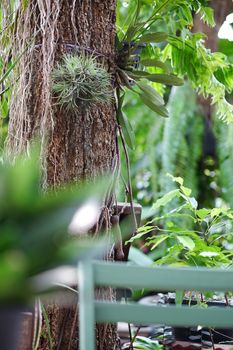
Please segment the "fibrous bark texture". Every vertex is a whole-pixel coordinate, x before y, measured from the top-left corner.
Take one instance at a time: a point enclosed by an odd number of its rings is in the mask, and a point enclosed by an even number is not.
[[[14,47],[16,56],[28,45],[28,49],[21,59],[18,69],[19,73],[19,81],[14,92],[10,121],[8,144],[11,153],[15,154],[27,148],[28,142],[34,135],[38,136],[42,143],[46,168],[46,183],[55,185],[87,176],[99,174],[111,169],[114,163],[116,151],[115,134],[115,117],[114,106],[101,106],[97,109],[77,114],[69,113],[56,104],[56,100],[51,92],[51,73],[57,61],[59,61],[64,53],[81,52],[94,55],[108,68],[109,72],[113,73],[115,31],[115,16],[116,0],[31,0],[27,9],[19,13]]]
[[[99,62],[103,63],[112,76],[114,86],[114,57],[116,0],[29,0],[28,7],[19,9],[15,31],[13,54],[14,58],[24,52],[17,68],[16,85],[13,92],[7,146],[9,154],[13,156],[20,152],[28,150],[31,140],[36,137],[41,142],[41,157],[44,177],[43,186],[57,186],[86,177],[93,177],[108,172],[113,174],[118,166],[115,108],[114,103],[109,106],[100,106],[94,110],[90,110],[77,113],[68,112],[59,106],[51,91],[51,74],[53,69],[65,53],[82,53],[94,55]],[[67,309],[56,306],[50,306],[47,310],[50,321],[54,349],[77,349],[77,312],[76,307]],[[106,350],[117,349],[115,325],[97,326],[97,349]],[[50,349],[48,337],[44,336],[41,342],[40,349]],[[47,334],[46,327],[42,333]]]

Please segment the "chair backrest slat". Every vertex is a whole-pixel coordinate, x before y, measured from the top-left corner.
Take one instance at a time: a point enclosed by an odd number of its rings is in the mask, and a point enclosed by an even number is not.
[[[165,306],[146,305],[138,304],[125,304],[101,302],[97,301],[95,302],[96,322],[121,322],[134,323],[142,325],[149,324],[166,324],[170,326],[193,326],[202,325],[209,327],[233,328],[233,308],[215,307],[203,308],[183,306]]]
[[[233,290],[233,271],[222,270],[218,269],[196,268],[174,268],[161,266],[151,267],[134,266],[123,263],[113,263],[109,262],[95,261],[93,266],[94,272],[95,285],[109,285],[117,287],[140,288],[146,288],[160,290],[166,290],[171,291],[175,290],[216,291],[224,291]]]
[[[80,346],[80,350],[95,350],[95,339],[94,334],[95,322],[118,322],[116,321],[134,322],[140,324],[155,323],[180,326],[195,326],[200,325],[210,327],[233,327],[233,308],[229,307],[211,307],[207,308],[182,306],[160,306],[135,304],[123,304],[116,302],[111,302],[94,301],[94,286],[105,286],[122,287],[173,291],[178,290],[207,291],[233,291],[233,271],[198,268],[140,267],[142,266],[133,266],[126,263],[116,263],[97,261],[91,262],[88,261],[79,263],[78,269],[79,281],[79,298]]]

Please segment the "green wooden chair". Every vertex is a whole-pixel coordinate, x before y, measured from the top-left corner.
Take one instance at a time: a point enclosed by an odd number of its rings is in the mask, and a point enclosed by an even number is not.
[[[99,261],[85,261],[78,264],[79,292],[80,350],[95,350],[95,322],[124,322],[142,324],[165,324],[173,326],[195,326],[200,325],[208,327],[214,327],[229,328],[233,327],[233,307],[211,307],[207,308],[171,305],[171,306],[144,305],[136,303],[127,303],[100,301],[94,300],[94,288],[97,286],[109,286],[125,288],[146,288],[156,290],[165,290],[170,291],[181,290],[204,291],[233,291],[233,272],[228,270],[217,270],[201,268],[180,268],[158,267],[149,267],[133,266],[126,263],[115,263]]]

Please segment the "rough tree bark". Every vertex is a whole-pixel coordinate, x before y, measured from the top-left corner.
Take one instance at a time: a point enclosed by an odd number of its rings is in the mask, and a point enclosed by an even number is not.
[[[114,84],[114,56],[116,0],[30,0],[26,10],[21,8],[18,14],[14,40],[13,55],[17,54],[30,43],[29,48],[23,56],[18,66],[18,83],[14,90],[10,117],[9,134],[7,142],[9,152],[13,155],[27,149],[31,139],[36,135],[41,141],[41,155],[44,172],[44,186],[56,186],[85,177],[94,177],[107,171],[114,172],[118,166],[115,110],[114,103],[110,106],[101,106],[92,111],[75,114],[69,113],[54,104],[50,83],[51,72],[53,68],[65,52],[73,50],[71,45],[75,45],[77,50],[96,55],[113,76],[113,86]],[[76,329],[77,315],[75,307],[66,310],[54,305],[48,309],[54,341],[54,349],[77,349]],[[106,327],[98,325],[98,349],[106,350],[117,349],[117,337],[114,324]],[[48,339],[44,338],[39,349],[50,349]]]

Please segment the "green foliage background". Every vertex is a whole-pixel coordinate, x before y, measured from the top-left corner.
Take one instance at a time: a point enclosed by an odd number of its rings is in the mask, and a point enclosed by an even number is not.
[[[187,78],[190,82],[181,87],[171,89],[163,85],[152,83],[153,87],[161,94],[163,94],[169,113],[169,118],[165,120],[159,118],[140,102],[138,98],[131,92],[127,93],[125,100],[124,110],[132,125],[136,136],[135,150],[129,150],[132,167],[131,172],[135,197],[142,204],[145,218],[151,214],[151,205],[160,196],[174,188],[174,184],[165,176],[167,172],[184,178],[186,185],[192,189],[195,196],[200,199],[200,205],[215,206],[224,203],[232,206],[232,179],[231,175],[233,145],[232,144],[232,126],[218,119],[219,117],[230,122],[232,118],[231,94],[233,86],[232,57],[232,44],[226,39],[219,40],[219,52],[214,54],[204,48],[202,34],[191,32],[193,22],[192,11],[199,10],[202,15],[202,19],[210,25],[214,27],[213,10],[209,8],[207,1],[132,1],[118,1],[118,21],[119,31],[127,32],[127,26],[132,26],[135,16],[135,9],[140,6],[141,10],[138,15],[138,23],[145,21],[153,14],[153,9],[160,8],[161,15],[150,25],[149,32],[168,32],[168,42],[148,45],[142,52],[142,61],[149,57],[166,62],[167,69]],[[212,100],[215,104],[216,116],[212,118],[211,127],[215,131],[216,155],[207,156],[204,151],[204,141],[206,137],[206,121],[198,104],[196,92],[213,96]],[[149,69],[150,73],[161,72],[160,68],[156,67]],[[126,172],[123,164],[122,174],[126,177]],[[177,205],[174,201],[173,206]]]
[[[123,108],[124,114],[124,122],[131,122],[135,135],[135,150],[128,148],[131,164],[131,175],[135,199],[143,204],[145,215],[149,215],[148,210],[156,199],[172,188],[172,183],[168,182],[165,174],[169,172],[176,176],[181,175],[188,186],[192,188],[194,194],[198,197],[203,186],[207,189],[206,195],[209,199],[210,204],[219,199],[232,205],[233,192],[232,173],[233,148],[232,141],[232,126],[214,118],[214,127],[217,146],[217,158],[211,161],[211,171],[205,168],[210,166],[203,161],[203,140],[205,132],[205,123],[197,104],[195,89],[205,95],[210,94],[216,104],[216,112],[220,118],[231,122],[232,117],[231,92],[233,87],[232,50],[232,45],[227,39],[219,40],[219,53],[212,54],[209,50],[205,50],[202,39],[203,35],[199,33],[192,33],[193,19],[193,12],[200,12],[203,21],[214,27],[213,11],[206,0],[157,0],[117,0],[117,27],[119,40],[140,40],[141,36],[153,33],[165,33],[167,37],[164,41],[154,43],[149,41],[141,54],[141,62],[151,59],[157,63],[153,66],[139,65],[139,69],[151,74],[174,73],[189,80],[183,87],[173,88],[154,82],[148,83],[164,100],[169,112],[169,118],[165,120],[161,118],[142,103],[137,94],[130,90],[126,91]],[[0,5],[0,137],[0,145],[2,149],[7,130],[12,83],[18,78],[13,75],[14,68],[23,53],[23,47],[16,60],[12,62],[11,55],[11,36],[15,29],[18,5],[26,9],[29,1],[4,1]],[[119,198],[124,199],[124,181],[120,180]],[[127,181],[125,162],[122,153],[122,177]]]

